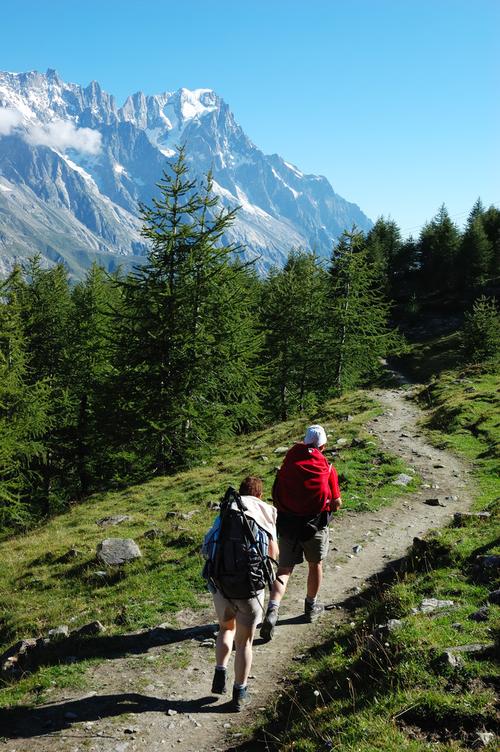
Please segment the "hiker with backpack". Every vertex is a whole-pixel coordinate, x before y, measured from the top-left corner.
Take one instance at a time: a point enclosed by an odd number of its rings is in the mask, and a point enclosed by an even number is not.
[[[234,643],[235,648],[234,681],[231,704],[233,710],[239,712],[248,699],[247,682],[252,662],[252,646],[256,628],[263,615],[265,584],[271,589],[274,580],[272,562],[278,558],[276,523],[277,512],[274,507],[262,501],[263,486],[260,478],[248,477],[241,483],[239,493],[230,487],[221,502],[219,514],[205,537],[202,552],[206,559],[204,576],[212,593],[219,624],[219,630],[216,642],[216,663],[211,691],[215,694],[226,694],[227,667]]]
[[[260,636],[267,641],[272,639],[279,612],[279,607],[289,579],[296,564],[300,564],[305,558],[308,563],[307,591],[304,607],[305,619],[310,622],[315,621],[324,612],[324,607],[317,599],[323,577],[322,562],[327,554],[329,546],[329,524],[331,516],[342,504],[336,469],[328,463],[323,453],[327,442],[325,430],[319,425],[312,425],[306,431],[303,442],[295,444],[287,453],[273,485],[273,501],[278,510],[277,523],[280,555],[277,576],[272,589],[266,614],[260,630]]]

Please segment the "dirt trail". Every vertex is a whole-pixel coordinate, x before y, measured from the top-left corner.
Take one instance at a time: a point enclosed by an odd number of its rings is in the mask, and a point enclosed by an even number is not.
[[[88,670],[86,675],[92,692],[54,692],[54,703],[24,710],[22,717],[12,717],[8,729],[0,729],[0,737],[7,737],[2,749],[8,752],[145,752],[173,749],[188,752],[227,750],[241,738],[240,728],[254,720],[269,699],[275,697],[294,657],[321,640],[326,625],[348,618],[349,599],[363,587],[368,578],[405,554],[414,537],[448,521],[455,511],[467,510],[470,500],[467,464],[445,451],[434,448],[420,434],[417,423],[422,411],[407,399],[402,389],[384,389],[372,393],[385,407],[385,412],[368,426],[386,450],[401,456],[423,479],[424,487],[414,494],[407,494],[389,507],[373,513],[341,512],[332,525],[332,549],[325,564],[325,575],[321,599],[331,607],[320,622],[310,626],[302,621],[305,575],[304,565],[296,569],[280,612],[281,618],[273,641],[265,645],[256,640],[250,686],[253,701],[248,709],[237,715],[228,712],[224,700],[210,695],[214,650],[203,645],[202,636],[183,630],[180,642],[145,649],[138,654],[107,660]],[[213,624],[213,610],[184,616],[184,626]],[[427,497],[439,497],[446,506],[432,507],[423,503]],[[361,553],[353,555],[352,547],[361,543]],[[178,667],[183,660],[188,667]]]

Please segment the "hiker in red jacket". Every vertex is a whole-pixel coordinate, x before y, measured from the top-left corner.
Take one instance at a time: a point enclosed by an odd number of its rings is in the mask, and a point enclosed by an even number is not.
[[[313,622],[323,613],[325,607],[316,600],[323,577],[322,561],[327,555],[329,544],[329,523],[332,513],[338,510],[342,504],[336,469],[329,464],[323,453],[327,440],[323,426],[313,425],[307,429],[303,443],[296,444],[289,450],[277,475],[273,491],[273,501],[278,510],[277,523],[279,542],[279,569],[271,593],[267,611],[260,630],[261,637],[266,641],[272,639],[278,618],[279,606],[294,566],[306,559],[308,566],[307,593],[304,610],[306,621]]]

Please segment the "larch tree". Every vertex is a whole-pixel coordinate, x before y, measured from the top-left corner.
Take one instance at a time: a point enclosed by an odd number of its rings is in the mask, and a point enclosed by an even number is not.
[[[244,264],[238,262],[238,247],[225,241],[225,235],[234,220],[236,209],[220,208],[218,197],[213,194],[210,174],[200,184],[189,176],[184,150],[180,149],[177,159],[164,174],[158,185],[160,196],[148,207],[142,206],[143,235],[151,244],[146,263],[120,282],[121,301],[115,312],[115,337],[117,345],[117,366],[121,374],[121,402],[133,451],[142,454],[159,474],[187,464],[203,455],[218,438],[253,422],[258,412],[258,372],[256,356],[260,346],[247,289]]]

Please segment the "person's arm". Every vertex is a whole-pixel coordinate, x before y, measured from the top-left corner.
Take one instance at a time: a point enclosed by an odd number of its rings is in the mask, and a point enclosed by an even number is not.
[[[270,557],[276,561],[278,561],[279,557],[279,547],[277,541],[272,538],[269,539],[269,544],[268,553]]]
[[[330,506],[331,511],[334,512],[338,511],[342,505],[341,494],[338,481],[338,476],[335,468],[331,464],[329,479],[329,484],[332,496],[332,500]]]

